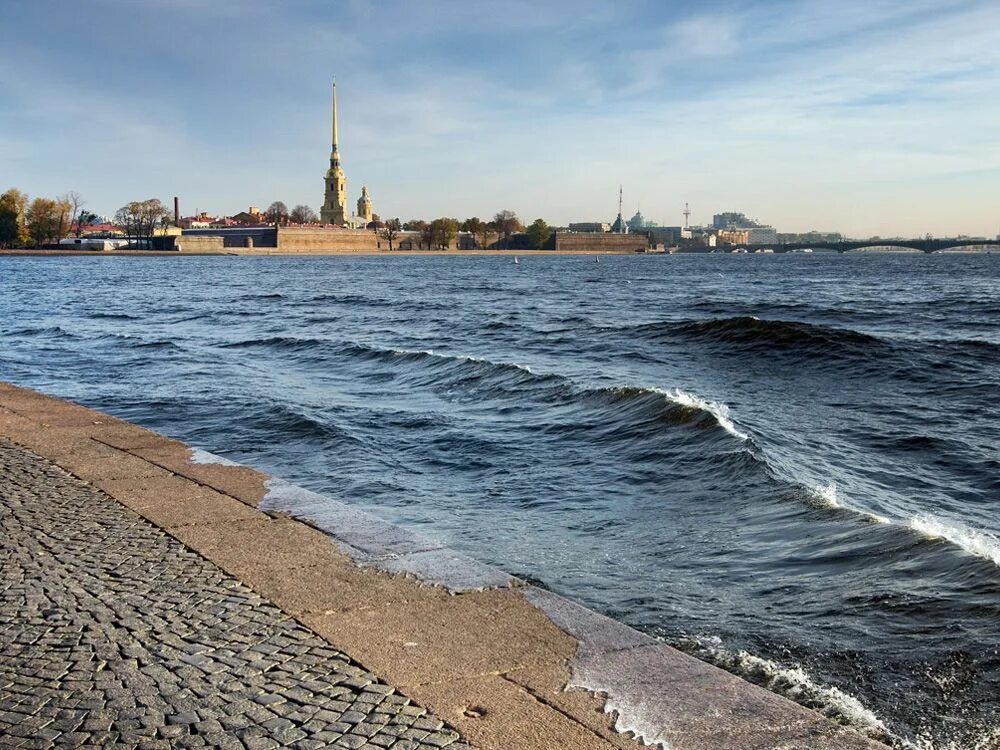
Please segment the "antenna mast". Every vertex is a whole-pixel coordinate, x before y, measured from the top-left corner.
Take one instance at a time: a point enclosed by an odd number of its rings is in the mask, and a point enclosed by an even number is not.
[[[691,213],[689,207],[688,203],[686,201],[683,213],[684,217],[684,227],[685,229],[689,228],[689,218]]]

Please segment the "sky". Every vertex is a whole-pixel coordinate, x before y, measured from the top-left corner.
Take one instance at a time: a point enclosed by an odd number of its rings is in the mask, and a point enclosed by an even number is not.
[[[107,215],[131,200],[180,197],[182,213],[230,214],[277,200],[320,208],[330,146],[330,83],[337,76],[341,150],[351,207],[366,184],[383,218],[490,217],[502,208],[555,224],[614,219],[621,184],[626,218],[639,208],[647,219],[678,226],[689,202],[692,224],[709,223],[713,213],[740,211],[781,231],[841,231],[850,236],[995,235],[1000,231],[1000,0],[761,0],[685,2],[674,0],[368,0],[8,0],[0,5],[0,190],[14,186],[33,196],[80,192],[90,210]]]

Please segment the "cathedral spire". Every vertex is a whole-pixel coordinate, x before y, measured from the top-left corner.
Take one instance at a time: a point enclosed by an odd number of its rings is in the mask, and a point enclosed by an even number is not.
[[[347,209],[346,177],[342,168],[339,154],[337,109],[336,102],[336,81],[334,78],[332,92],[332,148],[330,156],[330,165],[325,176],[324,201],[320,213],[321,219],[324,223],[342,226],[347,222]]]
[[[336,88],[336,80],[334,77],[332,88],[332,144],[331,159],[339,159],[338,146],[338,128],[337,111]]]

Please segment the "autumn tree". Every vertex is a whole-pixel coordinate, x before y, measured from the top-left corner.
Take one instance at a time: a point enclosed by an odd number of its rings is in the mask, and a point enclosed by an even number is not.
[[[522,230],[523,226],[515,213],[506,209],[497,213],[494,217],[494,223],[497,232],[503,241],[504,247],[509,247],[511,236],[515,233]]]
[[[528,227],[526,231],[530,245],[534,249],[543,249],[551,235],[551,231],[544,219],[538,218]]]
[[[12,188],[0,195],[0,247],[8,248],[26,244],[28,240],[28,235],[25,223],[25,215],[28,204],[28,196],[15,188]]]
[[[269,206],[265,212],[265,218],[269,223],[278,224],[283,224],[287,223],[289,216],[289,212],[285,203],[281,201],[275,201]]]
[[[58,242],[63,231],[62,225],[69,210],[68,206],[62,201],[39,197],[33,200],[28,206],[25,213],[25,219],[29,237],[35,247],[52,242]]]
[[[291,222],[297,224],[308,224],[315,223],[319,220],[316,214],[308,205],[299,204],[294,207],[289,214],[288,217]]]
[[[388,242],[389,247],[389,251],[393,251],[393,243],[398,237],[402,227],[399,218],[394,218],[386,221],[379,231],[380,236]]]

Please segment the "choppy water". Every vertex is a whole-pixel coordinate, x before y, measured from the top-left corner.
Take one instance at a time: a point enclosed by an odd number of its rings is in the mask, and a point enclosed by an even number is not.
[[[566,595],[901,746],[986,750],[1000,744],[1000,256],[789,256],[523,257],[518,267],[508,258],[0,258],[0,378],[83,402],[348,500]]]

